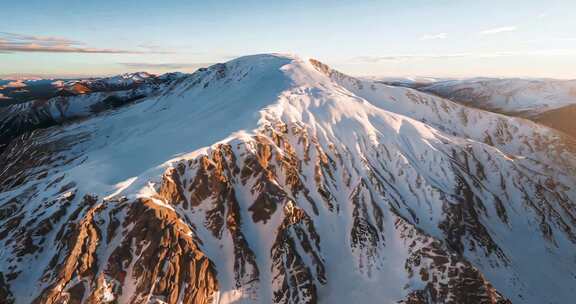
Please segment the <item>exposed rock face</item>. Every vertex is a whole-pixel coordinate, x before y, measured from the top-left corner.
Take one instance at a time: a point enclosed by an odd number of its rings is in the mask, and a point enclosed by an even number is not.
[[[62,238],[68,241],[51,260],[49,269],[45,271],[41,279],[47,286],[35,300],[36,303],[55,303],[76,302],[96,303],[111,302],[115,300],[125,303],[147,303],[154,299],[169,303],[211,303],[217,287],[216,275],[213,264],[197,247],[197,240],[189,226],[182,223],[170,210],[158,208],[155,203],[149,200],[141,200],[134,202],[108,202],[98,205],[96,198],[85,197],[87,210],[80,222],[64,225]],[[112,219],[108,225],[100,225],[95,217]],[[122,222],[112,216],[125,212],[125,216]],[[99,251],[104,251],[106,259],[98,261]]]
[[[500,304],[509,303],[476,268],[458,254],[451,253],[442,247],[442,243],[420,234],[402,220],[397,220],[397,225],[405,237],[414,239],[410,251],[410,256],[406,262],[405,266],[407,273],[411,276],[418,276],[426,284],[423,289],[414,291],[399,303],[481,303]]]
[[[149,99],[118,111],[105,111],[100,115],[133,122],[115,133],[103,133],[109,127],[98,117],[67,126],[38,130],[14,138],[0,156],[0,279],[0,299],[7,303],[372,303],[541,303],[571,299],[576,270],[573,253],[576,248],[575,155],[563,145],[561,136],[548,129],[498,115],[472,110],[445,100],[404,89],[383,98],[388,86],[360,81],[334,71],[323,64],[278,56],[264,56],[239,60],[205,69]],[[228,89],[231,107],[235,97],[259,99],[262,95],[278,101],[259,112],[260,120],[254,131],[237,133],[206,148],[183,150],[178,154],[158,141],[130,141],[147,135],[132,117],[138,117],[138,122],[160,118],[163,133],[177,141],[193,141],[198,117],[184,115],[181,106],[209,115],[217,115],[201,107],[207,102],[217,103]],[[159,157],[138,172],[123,154],[104,154],[107,144],[126,150],[136,145],[134,157]],[[279,89],[275,92],[255,91],[262,83]],[[489,121],[479,133],[471,122]],[[532,244],[530,256],[525,254],[527,243]],[[123,136],[120,141],[107,138],[112,135]],[[172,120],[182,129],[170,128]],[[558,281],[551,282],[545,277],[554,276]]]
[[[3,276],[0,273],[0,298],[2,302],[7,304],[12,303],[14,302],[14,298],[9,289],[9,287],[5,281]]]

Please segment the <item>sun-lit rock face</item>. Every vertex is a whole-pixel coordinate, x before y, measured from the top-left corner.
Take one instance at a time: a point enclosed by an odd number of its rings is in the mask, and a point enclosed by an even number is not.
[[[317,61],[282,55],[247,56],[170,80],[134,103],[128,103],[50,128],[31,127],[9,141],[0,156],[0,298],[7,303],[465,303],[566,303],[575,296],[572,286],[576,283],[576,156],[562,134],[528,121],[473,109],[431,95],[346,76]]]

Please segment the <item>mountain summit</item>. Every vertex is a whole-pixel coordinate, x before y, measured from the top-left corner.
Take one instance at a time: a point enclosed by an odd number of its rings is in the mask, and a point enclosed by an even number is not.
[[[5,303],[495,303],[569,303],[576,295],[576,152],[571,138],[533,122],[473,108],[415,90],[347,76],[315,60],[275,54],[242,57],[185,75],[120,91],[52,98],[43,105],[32,103],[8,107],[10,122],[2,127],[21,125],[21,132],[8,134],[0,156],[0,296]]]

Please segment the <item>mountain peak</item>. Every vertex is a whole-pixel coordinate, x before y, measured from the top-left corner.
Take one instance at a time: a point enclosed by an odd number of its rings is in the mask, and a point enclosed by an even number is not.
[[[120,75],[120,77],[126,79],[141,80],[157,76],[144,71],[141,71],[139,72],[125,73]]]

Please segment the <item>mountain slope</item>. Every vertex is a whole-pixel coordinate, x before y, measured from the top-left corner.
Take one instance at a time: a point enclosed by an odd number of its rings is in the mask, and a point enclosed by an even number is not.
[[[381,81],[390,85],[413,88],[423,92],[430,93],[469,106],[508,115],[526,118],[556,129],[576,138],[576,124],[572,118],[573,110],[576,104],[576,80],[530,79],[509,79],[475,78],[460,80],[444,80],[423,82],[415,81],[398,81],[394,82],[386,81]]]
[[[170,83],[177,82],[179,78],[184,76],[179,73],[169,73],[157,77],[144,73],[128,74],[107,78],[73,81],[59,85],[59,93],[53,93],[59,96],[44,100],[36,100],[0,107],[0,152],[15,136],[37,129],[66,123],[93,115],[106,110],[122,106],[137,101],[154,94],[160,88]]]
[[[574,119],[576,116],[576,104],[573,104],[556,109],[543,112],[533,116],[529,118],[542,124],[561,131],[575,138],[576,138],[576,122]]]
[[[453,100],[467,103],[479,108],[483,108],[506,113],[522,113],[527,116],[537,114],[549,110],[556,109],[568,105],[576,103],[576,81],[528,79],[505,79],[476,78],[472,79],[438,81],[419,88],[424,91],[433,93]]]
[[[576,265],[573,255],[576,244],[576,159],[570,140],[552,130],[524,120],[472,109],[431,95],[347,77],[318,62],[281,55],[255,55],[219,64],[163,85],[137,103],[109,110],[79,122],[25,133],[11,140],[0,159],[0,245],[0,295],[9,303],[103,303],[337,303],[360,302],[413,303],[564,303],[574,296]]]

